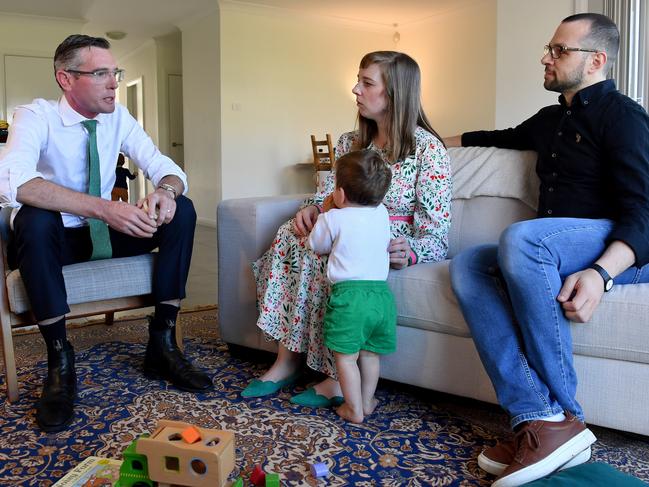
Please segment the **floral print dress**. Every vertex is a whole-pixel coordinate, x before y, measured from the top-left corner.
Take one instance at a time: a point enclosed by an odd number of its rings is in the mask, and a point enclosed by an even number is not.
[[[256,281],[259,317],[257,323],[269,339],[278,340],[289,350],[306,354],[309,367],[336,379],[334,354],[324,346],[322,324],[331,285],[326,276],[327,256],[316,255],[306,244],[307,238],[294,236],[292,218],[280,227],[270,249],[252,265]],[[390,214],[392,239],[404,235],[417,257],[417,263],[443,260],[447,255],[450,220],[451,188],[450,162],[443,144],[434,136],[419,126],[415,131],[416,149],[412,156],[391,165],[392,182],[383,202]],[[304,202],[302,208],[311,205],[321,206],[325,198],[336,187],[333,171],[326,179],[323,190]],[[350,132],[341,135],[336,148],[337,158],[351,150],[358,132]],[[371,144],[369,148],[376,150],[386,160],[387,151],[378,149]]]

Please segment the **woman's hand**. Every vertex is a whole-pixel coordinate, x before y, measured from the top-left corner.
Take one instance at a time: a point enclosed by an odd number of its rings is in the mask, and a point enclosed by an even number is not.
[[[391,240],[388,249],[390,257],[390,266],[395,269],[401,269],[408,266],[408,259],[410,255],[411,249],[408,242],[404,236],[400,236]]]
[[[333,198],[333,193],[331,193],[324,199],[323,204],[323,212],[326,212],[330,210],[330,209],[337,208],[336,204]]]
[[[316,222],[319,214],[319,209],[315,206],[308,206],[298,211],[296,214],[293,225],[293,232],[299,237],[305,237],[309,234]]]

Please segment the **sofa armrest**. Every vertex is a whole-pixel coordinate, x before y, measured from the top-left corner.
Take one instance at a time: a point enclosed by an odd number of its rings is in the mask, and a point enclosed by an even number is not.
[[[222,201],[217,208],[218,287],[218,306],[221,337],[225,342],[259,349],[274,350],[274,344],[267,342],[256,325],[257,316],[256,303],[256,287],[250,264],[260,257],[269,247],[280,225],[295,215],[300,205],[308,195],[291,195],[286,196],[233,199]]]

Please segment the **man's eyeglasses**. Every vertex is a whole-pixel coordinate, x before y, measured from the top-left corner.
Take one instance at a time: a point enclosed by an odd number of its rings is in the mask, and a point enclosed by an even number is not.
[[[70,69],[66,69],[65,71],[72,74],[77,75],[82,75],[89,76],[94,82],[98,84],[107,82],[113,77],[117,82],[121,82],[124,78],[125,70],[123,69],[107,70],[109,69],[100,69],[92,71],[83,71]]]
[[[603,52],[595,49],[580,48],[563,46],[564,45],[544,45],[544,56],[550,54],[553,59],[559,59],[564,52],[569,51],[591,52],[594,53]]]

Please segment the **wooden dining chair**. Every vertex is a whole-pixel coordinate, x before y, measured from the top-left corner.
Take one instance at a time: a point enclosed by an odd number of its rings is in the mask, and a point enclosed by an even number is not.
[[[315,172],[316,190],[320,189],[320,173],[324,171],[331,171],[335,156],[331,136],[331,134],[326,134],[326,140],[316,140],[315,136],[311,134],[311,140],[313,155],[313,161]]]

